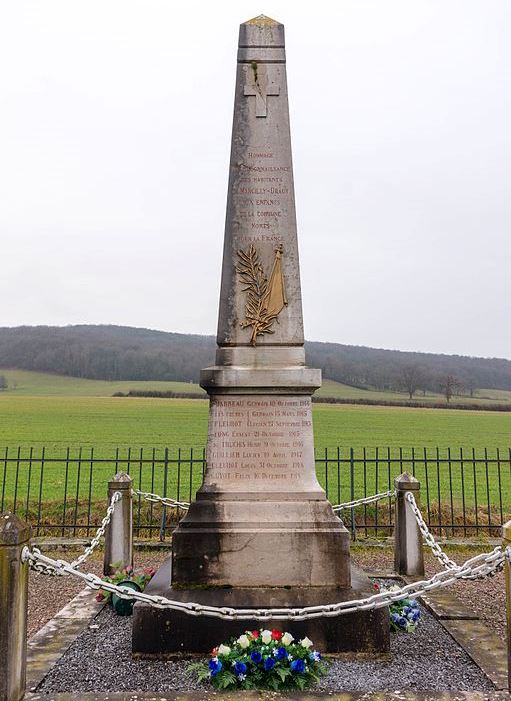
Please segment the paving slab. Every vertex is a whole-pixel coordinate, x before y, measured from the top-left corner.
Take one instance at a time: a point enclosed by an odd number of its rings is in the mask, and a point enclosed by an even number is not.
[[[478,614],[464,605],[459,599],[450,592],[444,589],[431,592],[420,597],[425,606],[434,614],[437,619],[444,620],[479,620]]]
[[[508,688],[508,671],[507,648],[504,642],[479,620],[446,620],[440,621],[445,628],[482,670],[498,690],[504,690]]]
[[[113,693],[71,694],[29,694],[25,697],[26,701],[210,701],[277,701],[282,698],[291,701],[322,701],[327,699],[331,701],[510,701],[511,696],[506,692],[431,692],[387,691],[366,693],[358,692],[326,693],[308,692],[290,692],[283,694],[265,691],[235,692],[212,692],[196,691],[194,692],[172,692],[164,694],[158,694],[139,692]]]
[[[91,621],[103,608],[105,604],[95,601],[96,592],[86,587],[80,592],[31,638],[27,645],[27,689],[31,691],[36,689],[38,685],[83,630],[89,625]]]

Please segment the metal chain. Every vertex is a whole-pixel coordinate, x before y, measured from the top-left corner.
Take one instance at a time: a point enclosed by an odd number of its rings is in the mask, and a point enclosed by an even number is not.
[[[142,497],[144,499],[150,502],[157,503],[161,503],[166,506],[177,508],[181,508],[185,510],[189,508],[190,504],[189,502],[181,501],[176,500],[169,497],[163,497],[153,493],[149,492],[145,492],[138,490],[133,490],[132,493],[133,495]]]
[[[447,556],[430,531],[417,505],[414,495],[411,491],[407,491],[405,498],[409,503],[425,542],[430,548],[433,554],[446,570],[454,571],[459,569],[459,565]],[[488,576],[493,576],[503,569],[503,562]],[[482,575],[467,575],[463,578],[470,579],[478,578]]]
[[[109,524],[116,505],[122,498],[121,492],[116,491],[112,496],[104,518],[91,541],[89,545],[80,556],[68,565],[73,569],[78,569],[83,563],[92,553],[99,544],[105,532],[106,528]],[[53,576],[60,576],[66,573],[38,562],[32,569],[46,575]]]
[[[71,567],[77,570],[92,553],[99,544],[105,533],[106,528],[109,524],[116,505],[122,498],[122,493],[116,490],[112,496],[105,515],[101,523],[89,545],[79,557],[71,563]]]
[[[396,491],[394,490],[390,490],[352,501],[334,505],[333,506],[334,513],[335,512],[355,507],[355,506],[367,504],[375,502],[388,497],[395,497]]]
[[[159,502],[167,506],[178,508],[187,509],[189,508],[190,502],[176,500],[169,497],[164,497],[150,492],[146,492],[139,490],[133,490],[133,495],[139,496],[148,501],[155,503]],[[388,490],[388,491],[376,494],[368,497],[364,497],[356,500],[339,504],[333,506],[333,511],[339,511],[354,507],[354,506],[372,503],[385,498],[395,496],[395,490]]]
[[[58,570],[62,574],[68,574],[80,578],[92,589],[101,589],[117,594],[120,598],[136,600],[159,609],[168,608],[195,616],[201,615],[229,620],[306,620],[323,616],[331,617],[356,611],[378,609],[405,598],[418,596],[435,589],[452,584],[458,580],[471,575],[488,575],[506,560],[511,561],[511,545],[504,550],[500,545],[489,553],[482,553],[471,558],[455,570],[445,570],[436,574],[430,579],[408,584],[398,590],[389,590],[377,593],[364,599],[339,602],[331,604],[298,608],[239,609],[228,607],[205,606],[198,603],[175,601],[163,596],[150,595],[108,582],[91,573],[85,574],[75,569],[67,561],[53,559],[43,555],[37,548],[23,548],[22,561],[30,563],[30,567],[38,571],[42,568]]]
[[[409,503],[415,517],[420,530],[424,538],[425,543],[430,547],[433,554],[442,565],[448,570],[457,569],[458,565],[446,555],[431,533],[417,505],[414,495],[411,491],[407,491],[405,497]]]

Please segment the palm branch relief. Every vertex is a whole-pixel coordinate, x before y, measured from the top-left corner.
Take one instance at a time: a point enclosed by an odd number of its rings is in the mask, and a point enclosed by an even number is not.
[[[261,264],[258,252],[251,244],[246,250],[239,250],[237,254],[239,259],[236,269],[246,294],[245,319],[239,323],[242,328],[252,327],[250,342],[254,346],[258,336],[266,333],[270,334],[274,333],[272,327],[275,320],[287,302],[282,269],[283,246],[279,245],[275,252],[275,257],[269,281]]]

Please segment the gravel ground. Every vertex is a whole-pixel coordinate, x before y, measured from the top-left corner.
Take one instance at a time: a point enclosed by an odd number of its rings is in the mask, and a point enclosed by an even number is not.
[[[81,580],[74,580],[69,577],[49,577],[31,571],[29,581],[28,633],[30,637],[50,619],[83,588]],[[504,575],[501,573],[494,577],[481,580],[461,582],[450,588],[468,607],[476,611],[483,622],[490,627],[502,640],[506,640],[505,601],[505,592]],[[353,560],[365,569],[373,571],[391,571],[393,567],[393,552],[391,548],[368,547],[354,546],[353,551]],[[167,551],[136,551],[136,566],[158,566],[166,556]],[[102,575],[102,552],[92,556],[82,567],[82,571],[90,571]],[[462,562],[477,553],[472,549],[445,549],[456,562]],[[427,577],[441,569],[436,560],[428,553],[425,559]],[[51,557],[62,557],[70,561],[81,552],[67,550],[50,552]],[[480,551],[491,550],[490,546],[482,545]]]
[[[389,660],[331,661],[328,674],[316,688],[323,691],[404,689],[439,690],[473,690],[490,691],[494,688],[479,669],[433,617],[423,610],[421,622],[414,634],[396,633],[391,636],[391,654]],[[188,691],[208,687],[203,684],[198,684],[193,674],[186,672],[189,661],[137,661],[131,659],[131,619],[117,616],[108,606],[75,642],[38,688],[38,692],[44,694],[65,692],[151,691],[159,693],[175,690]]]

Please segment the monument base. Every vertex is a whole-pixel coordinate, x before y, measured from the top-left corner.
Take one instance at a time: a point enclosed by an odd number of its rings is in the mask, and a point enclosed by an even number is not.
[[[387,608],[371,611],[363,611],[331,617],[327,616],[301,621],[268,620],[263,622],[255,620],[234,621],[204,616],[195,616],[169,609],[158,609],[138,602],[134,607],[133,620],[132,651],[134,656],[141,658],[164,658],[179,652],[188,653],[210,653],[214,647],[249,630],[265,627],[289,631],[297,640],[306,636],[312,639],[316,648],[325,653],[350,652],[388,652],[390,645],[389,613]],[[145,590],[148,594],[164,596],[175,600],[201,603],[205,605],[243,608],[312,606],[362,598],[374,593],[369,578],[358,568],[352,567],[352,587],[345,589],[330,587],[238,587],[234,588],[214,587],[203,587],[184,589],[171,587],[171,559],[169,556]]]

